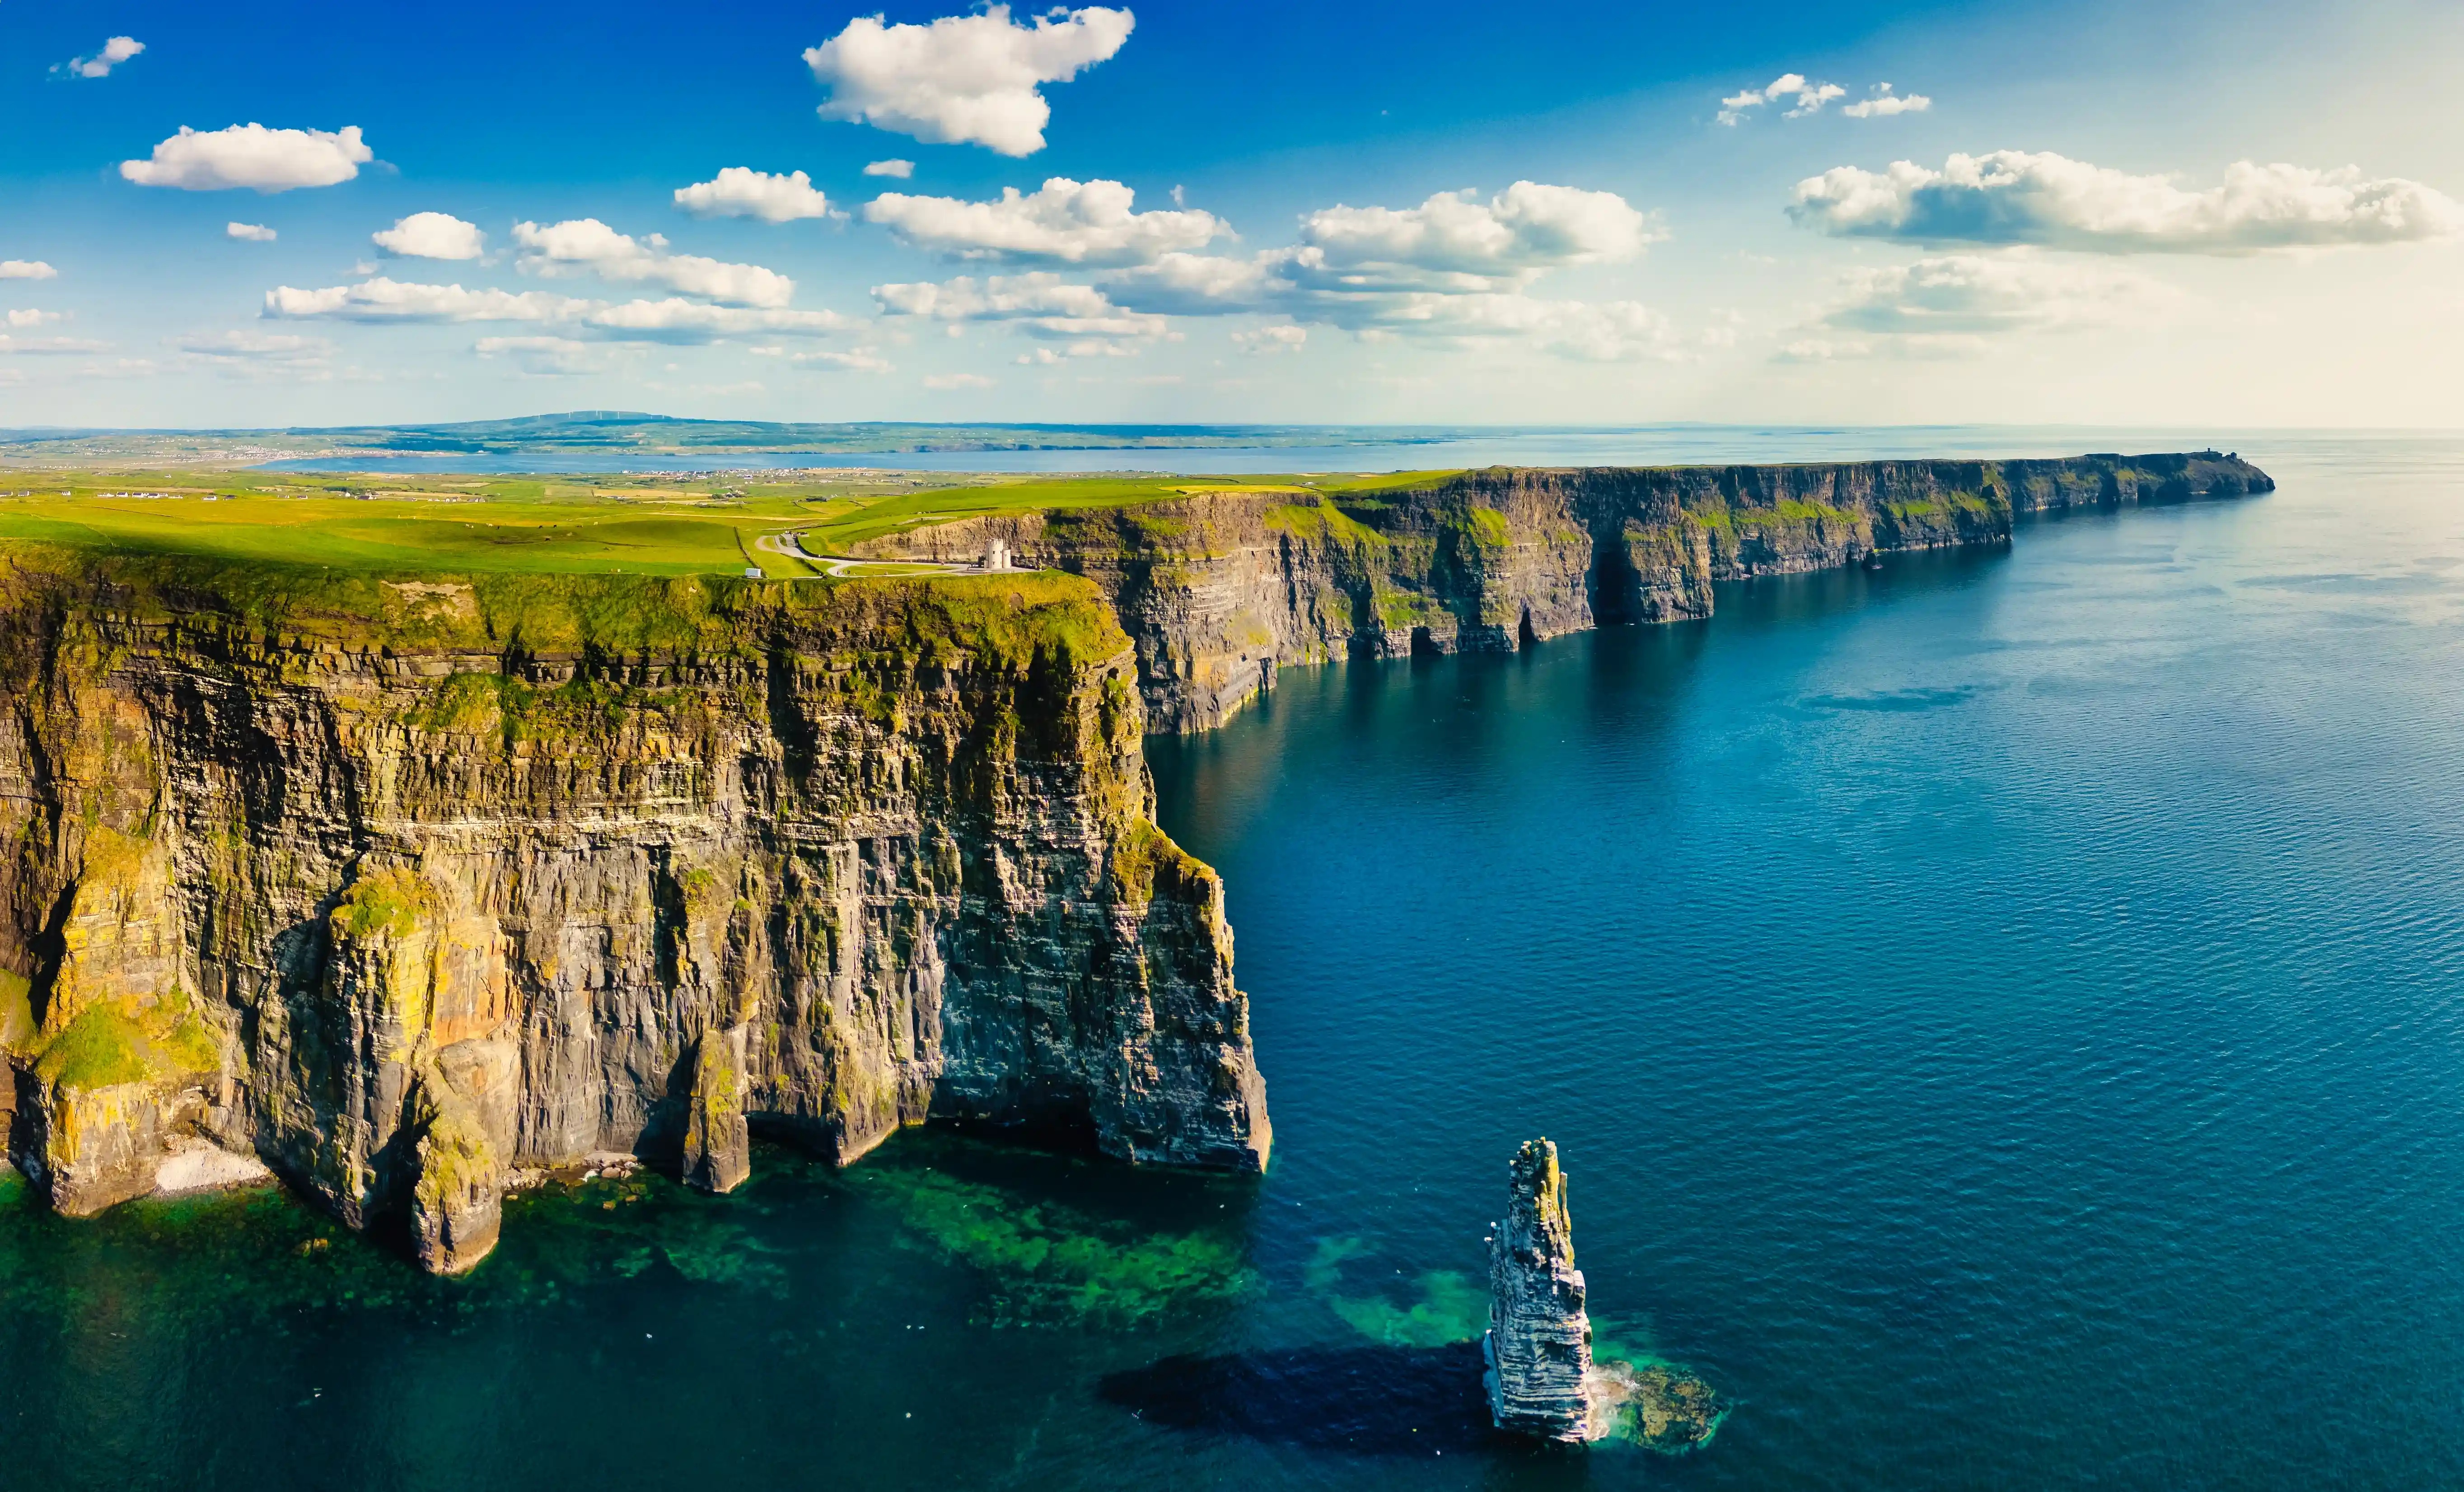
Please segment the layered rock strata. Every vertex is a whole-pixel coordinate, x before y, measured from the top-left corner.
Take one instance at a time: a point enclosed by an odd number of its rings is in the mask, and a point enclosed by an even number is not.
[[[1161,504],[988,516],[892,535],[857,547],[869,554],[974,561],[998,539],[1023,564],[1081,573],[1100,585],[1134,642],[1150,729],[1186,733],[1219,726],[1287,666],[1424,650],[1514,650],[1535,640],[1600,625],[1708,617],[1717,581],[1852,565],[1879,553],[2007,541],[2014,514],[2236,496],[2274,490],[2266,473],[2232,455],[2203,453],[1994,461],[1940,460],[1660,469],[1485,470],[1320,494],[1307,489],[1202,493]]]
[[[1502,1430],[1552,1441],[1582,1444],[1605,1434],[1607,1418],[1595,1389],[1584,1275],[1574,1265],[1565,1178],[1554,1144],[1544,1138],[1524,1143],[1510,1164],[1507,1212],[1491,1230],[1491,1323],[1483,1340],[1485,1381],[1494,1423]]]
[[[11,547],[0,556],[0,1053],[10,1153],[61,1212],[84,1215],[156,1187],[167,1160],[204,1142],[263,1162],[352,1225],[392,1232],[429,1269],[468,1269],[494,1245],[507,1176],[641,1153],[715,1191],[744,1179],[749,1133],[766,1129],[848,1163],[900,1127],[932,1118],[1074,1130],[1122,1159],[1258,1170],[1270,1135],[1217,877],[1154,826],[1132,646],[1090,585],[1062,575],[797,586],[699,579],[517,577],[400,581]]]

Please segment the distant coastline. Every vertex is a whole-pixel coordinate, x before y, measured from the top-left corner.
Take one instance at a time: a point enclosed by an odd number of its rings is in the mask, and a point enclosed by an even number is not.
[[[2414,432],[2248,431],[2203,427],[1720,425],[1679,423],[1617,426],[1425,426],[927,424],[890,422],[810,424],[688,420],[627,412],[585,411],[529,418],[448,424],[249,429],[0,429],[0,471],[206,468],[390,474],[715,474],[815,471],[1045,473],[1159,472],[1187,474],[1383,472],[1507,466],[1651,466],[1956,457],[2061,456],[2093,450],[2248,449],[2293,440],[2333,440]]]

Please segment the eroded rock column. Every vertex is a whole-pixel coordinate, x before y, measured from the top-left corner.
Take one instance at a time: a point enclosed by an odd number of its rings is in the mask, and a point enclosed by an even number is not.
[[[1574,1267],[1565,1181],[1554,1144],[1545,1138],[1525,1142],[1510,1165],[1508,1206],[1491,1234],[1492,1301],[1489,1328],[1484,1339],[1485,1380],[1495,1424],[1501,1429],[1554,1441],[1580,1443],[1597,1437],[1586,1286],[1582,1273]]]
[[[683,1178],[689,1185],[715,1195],[730,1192],[749,1176],[749,1129],[744,1107],[743,1050],[746,1034],[741,1026],[734,1031],[706,1030],[698,1042],[693,1062],[693,1081],[684,1147]]]
[[[476,1113],[440,1083],[426,1090],[430,1111],[425,1130],[414,1148],[416,1170],[409,1208],[410,1237],[416,1261],[430,1273],[451,1275],[475,1267],[495,1246],[499,1235],[506,1169]]]

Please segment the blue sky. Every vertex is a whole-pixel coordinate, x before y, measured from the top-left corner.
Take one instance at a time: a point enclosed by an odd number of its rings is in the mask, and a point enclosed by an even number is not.
[[[881,12],[765,6],[429,6],[413,13],[0,0],[0,425],[272,425],[472,418],[589,406],[774,419],[1995,422],[2452,426],[2464,356],[2464,119],[2449,100],[2464,50],[2464,11],[2451,4],[1761,6],[1135,5],[1046,12],[906,5]]]

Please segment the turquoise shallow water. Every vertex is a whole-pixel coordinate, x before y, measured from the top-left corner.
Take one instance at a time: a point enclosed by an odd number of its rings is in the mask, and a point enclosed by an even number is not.
[[[2273,497],[2027,523],[2011,548],[1727,589],[1711,623],[1556,639],[1523,656],[1291,670],[1268,703],[1210,738],[1153,744],[1165,825],[1224,872],[1279,1141],[1263,1181],[1151,1174],[932,1134],[908,1135],[845,1176],[766,1151],[746,1192],[709,1201],[651,1181],[523,1200],[500,1254],[469,1282],[429,1283],[273,1196],[139,1206],[80,1225],[0,1202],[0,1487],[505,1487],[752,1485],[905,1487],[2416,1487],[2464,1479],[2464,442],[2242,438],[2282,486]],[[1485,1439],[1462,1340],[1476,1325],[1482,1239],[1514,1142],[1536,1132],[1560,1141],[1602,1336],[1700,1371],[1734,1407],[1704,1452],[1540,1455]]]

